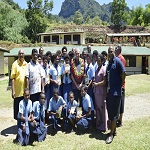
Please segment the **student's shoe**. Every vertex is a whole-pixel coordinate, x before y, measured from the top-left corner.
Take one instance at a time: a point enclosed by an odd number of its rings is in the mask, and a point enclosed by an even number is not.
[[[19,143],[17,138],[13,140],[14,145],[15,144]]]
[[[113,140],[114,136],[112,135],[110,135],[106,140],[106,144],[110,144]]]
[[[122,125],[122,122],[119,120],[117,120],[116,126],[119,127],[123,126]]]

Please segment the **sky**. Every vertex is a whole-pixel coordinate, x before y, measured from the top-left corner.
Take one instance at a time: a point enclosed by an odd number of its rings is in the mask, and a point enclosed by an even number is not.
[[[145,5],[150,4],[150,0],[125,0],[127,4],[127,5],[131,10],[132,6],[137,7],[135,6],[140,6],[141,3],[142,7],[145,7]],[[66,0],[53,0],[54,4],[54,6],[52,10],[52,14],[58,14],[60,12],[62,3],[63,2]],[[21,8],[27,8],[27,6],[26,1],[28,0],[14,0],[14,2],[17,2]],[[104,2],[101,2],[104,0],[96,0],[100,5],[104,4]],[[105,4],[109,4],[107,3],[114,1],[112,0],[105,0]]]

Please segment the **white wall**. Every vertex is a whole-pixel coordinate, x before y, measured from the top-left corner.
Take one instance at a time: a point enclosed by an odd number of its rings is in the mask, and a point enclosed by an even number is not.
[[[136,67],[128,67],[124,68],[126,69],[126,74],[128,75],[137,74],[141,74],[142,72],[142,56],[136,56]]]
[[[148,73],[150,76],[150,56],[148,56]]]
[[[14,57],[8,57],[8,72],[9,74],[13,63],[15,59]]]
[[[0,75],[4,75],[4,52],[0,52]]]

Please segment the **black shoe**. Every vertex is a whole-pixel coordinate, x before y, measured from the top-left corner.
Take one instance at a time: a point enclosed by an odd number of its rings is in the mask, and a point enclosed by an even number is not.
[[[19,143],[17,138],[13,140],[14,145],[15,144]]]
[[[119,127],[123,126],[122,125],[122,122],[119,120],[117,120],[116,126]]]
[[[113,136],[117,136],[117,132],[115,131],[114,130]]]
[[[114,136],[112,135],[110,135],[106,140],[106,144],[110,144],[113,140]]]

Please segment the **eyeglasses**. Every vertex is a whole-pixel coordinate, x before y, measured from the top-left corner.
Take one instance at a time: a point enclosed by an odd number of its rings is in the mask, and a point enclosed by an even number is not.
[[[68,97],[71,98],[75,98],[73,97]]]
[[[108,53],[113,53],[115,51],[108,51]]]

